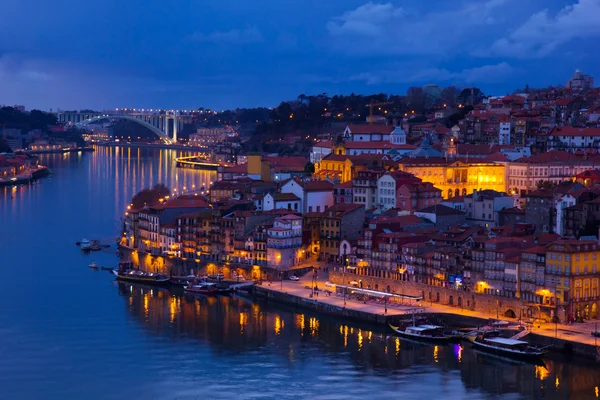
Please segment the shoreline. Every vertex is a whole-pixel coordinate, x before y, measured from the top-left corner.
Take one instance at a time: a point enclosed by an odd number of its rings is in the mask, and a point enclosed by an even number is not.
[[[107,147],[113,147],[136,148],[152,148],[156,149],[177,150],[194,152],[195,151],[202,152],[200,151],[205,151],[208,149],[197,147],[193,147],[181,145],[154,144],[142,143],[114,143],[93,143],[94,146]]]
[[[325,294],[322,283],[318,285],[320,288],[319,295],[311,297],[312,291],[306,288],[306,282],[276,281],[253,286],[253,293],[256,297],[279,303],[286,304],[325,315],[330,315],[350,320],[381,325],[409,319],[413,313],[438,319],[451,326],[463,326],[477,327],[486,325],[494,316],[469,310],[438,304],[429,305],[425,302],[411,302],[407,305],[391,304],[386,305],[360,302],[354,299],[346,299],[345,305],[342,296],[335,294],[335,288],[325,288],[334,292],[329,297]],[[537,345],[552,346],[553,351],[576,355],[588,359],[600,361],[600,340],[596,340],[590,333],[583,329],[588,326],[567,325],[544,323],[529,326],[529,341]],[[520,321],[509,318],[501,318],[516,323]]]
[[[21,152],[28,155],[51,154],[60,154],[64,153],[83,152],[92,152],[96,150],[94,148],[90,146],[91,147],[86,147],[71,149],[46,150],[25,150]]]
[[[51,171],[46,167],[42,167],[35,170],[24,176],[23,175],[14,177],[7,180],[0,179],[0,187],[13,186],[30,183],[35,180],[45,177],[51,174]]]

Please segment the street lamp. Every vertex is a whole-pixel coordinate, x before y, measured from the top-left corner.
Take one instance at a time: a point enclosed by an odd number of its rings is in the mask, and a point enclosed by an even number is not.
[[[281,290],[283,290],[283,271],[280,271],[280,278],[281,286]]]

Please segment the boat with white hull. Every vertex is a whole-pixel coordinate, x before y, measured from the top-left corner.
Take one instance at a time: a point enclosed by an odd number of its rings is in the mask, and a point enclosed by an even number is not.
[[[507,356],[524,359],[537,359],[547,353],[549,347],[535,347],[524,341],[514,339],[497,337],[487,338],[483,335],[479,335],[473,342],[474,347],[490,352]]]

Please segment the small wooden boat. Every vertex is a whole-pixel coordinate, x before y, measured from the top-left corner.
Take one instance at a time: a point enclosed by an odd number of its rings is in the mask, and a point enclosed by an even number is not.
[[[536,359],[547,353],[548,349],[547,347],[540,348],[529,345],[529,343],[524,341],[499,337],[485,338],[484,335],[479,335],[473,342],[474,346],[483,350],[502,355],[525,359]]]
[[[219,290],[214,283],[203,282],[205,283],[198,283],[200,284],[188,285],[184,286],[184,291],[188,293],[208,295],[214,295],[218,294]]]
[[[89,264],[89,268],[96,269],[100,268],[99,267],[99,265],[95,262],[93,262]]]
[[[140,283],[159,286],[164,285],[168,285],[170,278],[161,274],[158,274],[136,270],[121,271],[113,270],[113,274],[116,276],[117,280]]]
[[[456,331],[447,332],[444,327],[440,326],[427,324],[408,326],[403,330],[396,326],[389,324],[390,328],[395,331],[398,335],[412,339],[425,341],[446,342],[457,341],[461,339],[462,335]]]

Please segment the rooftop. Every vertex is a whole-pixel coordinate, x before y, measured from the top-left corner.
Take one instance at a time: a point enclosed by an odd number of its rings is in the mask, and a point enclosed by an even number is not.
[[[463,215],[466,213],[463,211],[457,210],[453,208],[440,204],[437,204],[439,205],[430,206],[417,211],[417,212],[422,213],[432,213],[436,215],[444,216],[455,215]]]

